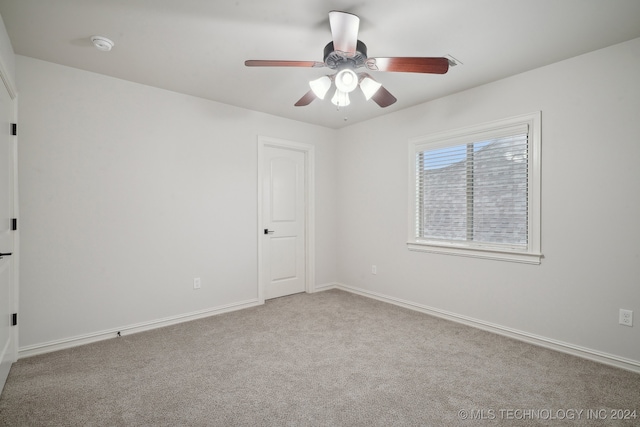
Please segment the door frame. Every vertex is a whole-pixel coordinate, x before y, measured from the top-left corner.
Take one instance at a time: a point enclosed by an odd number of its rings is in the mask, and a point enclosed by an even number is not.
[[[259,304],[265,304],[265,283],[262,272],[263,267],[263,247],[262,243],[263,237],[263,199],[264,148],[270,147],[302,152],[305,159],[305,264],[305,292],[310,293],[315,292],[315,173],[315,147],[309,144],[280,139],[266,136],[258,135],[257,152],[258,165],[257,170],[257,230],[256,228],[258,255],[257,253],[258,267],[257,293]]]
[[[12,232],[13,241],[12,256],[8,258],[12,264],[11,269],[11,291],[12,299],[11,304],[13,313],[18,313],[19,289],[19,255],[20,251],[19,244],[19,228]],[[4,59],[0,54],[0,82],[6,89],[10,97],[12,106],[12,115],[11,119],[12,123],[17,123],[17,118],[18,114],[17,110],[18,98],[16,87],[11,75],[7,70]],[[12,218],[18,218],[19,211],[18,198],[18,159],[17,136],[13,136],[12,139],[12,182]],[[18,360],[18,341],[19,335],[18,330],[19,326],[12,326],[12,333],[11,348],[8,349],[14,363]],[[9,129],[0,130],[8,133]],[[2,389],[3,384],[0,384],[0,392]]]

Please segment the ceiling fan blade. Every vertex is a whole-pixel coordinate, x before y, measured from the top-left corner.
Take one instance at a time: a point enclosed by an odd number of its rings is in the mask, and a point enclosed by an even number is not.
[[[326,65],[322,62],[312,61],[298,61],[276,60],[245,60],[245,66],[252,67],[252,66],[267,67],[323,67]]]
[[[372,97],[371,99],[375,102],[381,107],[384,108],[394,104],[397,100],[393,95],[382,86],[381,86]]]
[[[333,41],[333,46],[335,51],[342,52],[348,56],[353,56],[356,52],[359,24],[360,20],[358,16],[346,12],[336,11],[331,11],[329,14],[329,18]]]
[[[445,74],[448,70],[449,66],[449,59],[442,57],[379,57],[377,58],[367,58],[366,63],[367,69],[379,71],[402,72]]]
[[[313,91],[314,90],[309,90],[309,91],[293,105],[298,106],[304,106],[308,105],[314,100],[317,98]]]

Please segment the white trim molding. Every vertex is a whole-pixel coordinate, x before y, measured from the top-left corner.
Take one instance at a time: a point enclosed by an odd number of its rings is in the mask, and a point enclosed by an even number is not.
[[[541,249],[541,111],[531,113],[458,129],[411,138],[408,145],[408,235],[407,246],[409,250],[414,251],[508,261],[532,264],[540,264],[543,257]],[[526,134],[528,147],[527,152],[527,241],[526,245],[520,245],[478,242],[474,240],[452,240],[445,238],[433,238],[421,236],[422,232],[418,224],[422,209],[416,195],[420,192],[419,178],[421,173],[416,163],[417,154],[430,150],[468,144],[517,134]]]
[[[413,302],[371,291],[339,283],[335,283],[323,290],[338,289],[399,306],[437,317],[508,337],[531,344],[608,365],[635,372],[640,374],[640,361],[629,359],[588,348],[507,327],[497,324],[480,320]]]
[[[334,282],[328,282],[330,283],[326,283],[319,285],[315,286],[315,288],[313,292],[319,292],[338,288],[341,286],[340,283]]]
[[[111,329],[77,336],[23,347],[19,348],[19,358],[23,358],[65,349],[117,337],[164,327],[216,315],[257,306],[262,304],[256,299],[246,301],[238,302],[212,308],[155,320]]]
[[[19,229],[12,232],[12,246],[11,250],[13,254],[7,262],[7,266],[11,265],[10,280],[10,313],[19,313],[19,283],[20,237]],[[15,74],[11,74],[7,65],[8,56],[0,54],[0,79],[10,98],[10,122],[18,124],[18,98],[15,80]],[[18,177],[18,154],[17,135],[13,135],[11,143],[11,161],[12,165],[11,186],[12,201],[11,199],[11,218],[19,218]],[[14,325],[9,332],[10,338],[6,346],[0,350],[0,362],[7,361],[13,363],[18,360],[19,325]],[[4,384],[4,380],[11,366],[5,367],[4,363],[0,369],[0,392]],[[0,31],[4,31],[6,36],[1,38],[7,41],[9,54],[13,56],[13,51],[0,16]],[[9,132],[8,127],[4,132]],[[3,121],[8,118],[2,117]]]
[[[412,251],[470,257],[475,258],[490,259],[538,265],[543,257],[541,253],[511,252],[489,247],[483,247],[479,245],[471,250],[465,247],[458,247],[441,242],[418,243],[409,241],[407,244],[408,250]]]

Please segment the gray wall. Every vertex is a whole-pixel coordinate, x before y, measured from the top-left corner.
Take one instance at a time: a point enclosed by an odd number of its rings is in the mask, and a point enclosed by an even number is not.
[[[444,312],[624,359],[640,366],[640,328],[617,325],[619,307],[640,312],[640,213],[639,122],[640,102],[640,38],[336,131],[270,116],[23,57],[17,57],[16,71],[20,96],[20,198],[22,238],[20,304],[20,345],[36,347],[109,329],[249,300],[256,297],[257,134],[313,144],[316,148],[316,284],[340,283],[353,289],[432,307]],[[542,111],[542,262],[540,266],[407,251],[408,223],[408,140],[414,137],[537,111]],[[195,275],[203,278],[203,289],[194,293],[190,282]],[[371,275],[371,264],[378,266],[378,275]]]
[[[312,144],[316,147],[316,284],[336,281],[335,238],[336,234],[335,179],[332,168],[335,164],[335,131],[20,56],[16,57],[20,99],[19,177],[22,239],[20,301],[20,348],[79,337],[157,320],[250,301],[257,299],[257,135],[261,135]],[[202,289],[193,291],[193,277],[202,277]]]
[[[338,277],[343,284],[357,290],[413,303],[465,318],[607,354],[632,360],[640,367],[640,326],[627,327],[618,324],[619,307],[640,312],[640,185],[640,84],[640,38],[463,92],[341,130],[338,161],[339,187],[337,205],[339,210]],[[540,266],[408,251],[408,139],[523,114],[542,111],[542,250],[544,257]],[[370,274],[372,264],[377,265],[377,275]]]

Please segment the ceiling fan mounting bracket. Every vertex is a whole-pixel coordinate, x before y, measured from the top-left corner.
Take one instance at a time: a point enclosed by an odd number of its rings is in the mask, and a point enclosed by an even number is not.
[[[365,44],[359,40],[357,40],[356,50],[353,55],[335,50],[333,42],[329,42],[325,47],[323,56],[325,65],[329,68],[334,69],[352,68],[353,69],[363,66],[367,59],[367,48]]]

